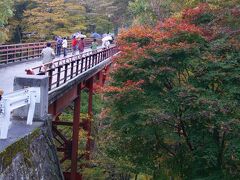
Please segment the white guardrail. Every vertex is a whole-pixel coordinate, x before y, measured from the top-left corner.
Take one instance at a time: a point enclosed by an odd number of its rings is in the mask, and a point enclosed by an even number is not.
[[[28,113],[27,118],[27,125],[31,125],[32,124],[35,110],[35,107],[36,103],[40,103],[40,88],[38,87],[32,87],[28,88],[16,91],[13,92],[2,96],[2,98],[0,102],[0,139],[6,139],[8,134],[8,130],[11,123],[11,115],[12,111],[21,107],[27,106],[29,105]]]

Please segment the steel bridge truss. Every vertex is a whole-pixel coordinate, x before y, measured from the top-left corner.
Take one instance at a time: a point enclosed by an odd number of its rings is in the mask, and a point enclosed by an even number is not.
[[[63,164],[67,161],[71,160],[71,166],[67,169],[71,171],[64,172],[64,176],[66,180],[81,180],[82,178],[81,174],[79,173],[79,169],[82,169],[84,165],[77,163],[81,159],[90,160],[90,155],[92,148],[91,127],[91,123],[93,116],[93,107],[92,109],[94,91],[93,90],[94,83],[97,83],[99,85],[103,85],[105,80],[105,76],[108,71],[109,67],[108,66],[102,70],[95,75],[84,82],[77,84],[69,91],[64,94],[61,98],[57,99],[54,103],[49,106],[49,113],[53,115],[52,127],[54,138],[58,145],[57,150],[61,155],[60,163]],[[81,117],[80,113],[81,111],[81,93],[86,89],[88,93],[88,108],[87,117]],[[85,153],[79,155],[79,147],[81,130],[86,131],[87,135],[87,140],[85,146]],[[73,103],[73,117],[72,121],[66,120],[61,119],[60,117],[63,111]],[[69,133],[67,136],[66,131],[61,131],[64,129],[71,129],[72,131],[69,139]]]

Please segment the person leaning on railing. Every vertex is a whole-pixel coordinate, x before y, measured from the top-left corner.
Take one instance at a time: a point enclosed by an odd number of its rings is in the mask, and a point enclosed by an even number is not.
[[[51,47],[51,43],[49,41],[47,44],[47,47],[44,48],[41,53],[43,66],[45,73],[47,69],[47,68],[51,67],[51,63],[55,57],[55,55],[54,51]]]

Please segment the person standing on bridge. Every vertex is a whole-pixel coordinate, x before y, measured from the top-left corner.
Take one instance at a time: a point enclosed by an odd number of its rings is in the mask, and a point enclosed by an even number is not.
[[[92,43],[91,48],[93,53],[97,52],[97,50],[98,44],[96,39],[94,39]]]
[[[57,39],[56,45],[57,49],[57,56],[60,56],[61,54],[62,43],[63,41],[61,37],[59,36]]]
[[[42,62],[43,64],[47,64],[48,65],[44,65],[44,70],[46,71],[47,68],[51,66],[51,65],[50,61],[51,63],[55,57],[55,55],[54,51],[51,47],[51,43],[49,41],[47,44],[47,47],[42,50],[41,54],[42,58]]]
[[[104,40],[106,41],[103,41],[102,45],[103,49],[108,49],[110,46],[110,41],[108,40]]]
[[[65,58],[67,55],[67,49],[68,43],[66,37],[64,37],[64,39],[62,43],[62,44],[64,55]]]
[[[77,41],[76,36],[73,36],[72,43],[72,54],[75,55],[77,48]]]
[[[84,38],[83,37],[79,40],[78,45],[79,54],[83,52],[85,47]]]
[[[0,101],[2,98],[3,93],[4,93],[2,89],[0,89]]]

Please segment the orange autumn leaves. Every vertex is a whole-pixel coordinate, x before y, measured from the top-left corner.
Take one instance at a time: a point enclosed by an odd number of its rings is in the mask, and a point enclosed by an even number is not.
[[[194,21],[195,20],[201,16],[202,15],[208,13],[214,9],[210,8],[209,4],[207,3],[202,3],[200,4],[196,7],[195,8],[191,8],[183,10],[182,14],[182,18],[190,22]]]

